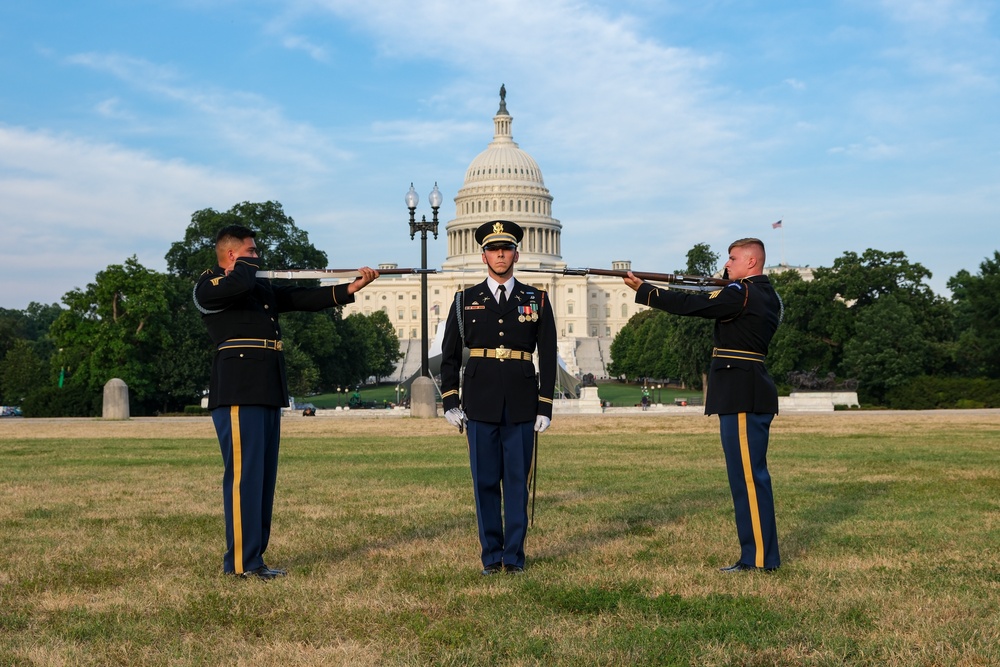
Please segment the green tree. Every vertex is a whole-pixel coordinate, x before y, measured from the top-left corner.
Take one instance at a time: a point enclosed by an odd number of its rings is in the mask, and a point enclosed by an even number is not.
[[[284,345],[283,352],[285,358],[289,392],[292,397],[303,397],[320,392],[320,372],[311,358],[300,349],[297,344]]]
[[[609,374],[628,379],[678,379],[696,389],[702,388],[711,356],[712,321],[693,317],[677,317],[658,310],[643,310],[633,316],[612,342],[610,352],[612,360],[608,366]],[[719,254],[712,252],[709,245],[701,243],[694,246],[687,254],[686,268],[674,272],[693,275],[713,275]]]
[[[895,294],[885,293],[868,307],[859,310],[855,324],[855,336],[845,343],[843,366],[852,376],[858,379],[860,392],[864,399],[882,403],[889,391],[922,374],[931,343],[924,338],[917,324],[913,312]]]
[[[669,377],[679,377],[683,383],[695,389],[705,389],[707,382],[707,372],[711,362],[712,336],[714,324],[713,320],[694,317],[673,317],[672,322],[672,330],[669,339],[669,346],[676,358],[677,373]],[[687,252],[687,262],[684,272],[694,275],[710,276],[715,274],[720,254],[712,252],[708,244],[700,243]]]
[[[934,293],[925,282],[931,275],[921,264],[909,262],[904,253],[869,249],[862,253],[846,252],[828,268],[821,267],[814,270],[814,280],[807,282],[790,272],[774,276],[773,281],[784,302],[784,323],[775,336],[769,360],[770,370],[779,381],[792,370],[815,371],[821,375],[832,373],[843,379],[854,377],[860,381],[860,394],[879,399],[902,373],[908,376],[949,372],[954,354],[954,317],[951,304]],[[906,370],[881,368],[877,364],[891,362],[887,356],[873,354],[865,346],[858,323],[872,323],[867,311],[881,305],[874,313],[909,321],[920,340],[919,349],[903,350],[894,345],[893,349],[910,363],[919,363],[918,367]],[[858,365],[859,355],[865,357],[867,366]],[[908,335],[899,340],[913,342],[917,339]],[[853,343],[851,355],[846,354],[848,341]],[[882,304],[882,299],[891,296],[893,301]]]
[[[0,366],[0,403],[20,405],[31,392],[46,384],[47,375],[45,362],[36,355],[33,344],[25,339],[17,339],[6,353]]]
[[[172,244],[166,256],[168,270],[172,273],[189,278],[193,283],[203,271],[217,265],[214,247],[216,235],[222,227],[232,224],[241,224],[257,232],[256,243],[265,266],[274,269],[309,268],[315,269],[327,267],[327,257],[325,253],[315,248],[309,241],[307,232],[298,228],[292,218],[285,214],[280,203],[270,201],[261,203],[245,202],[235,205],[226,212],[218,212],[211,208],[199,210],[194,213],[186,230],[184,240]]]
[[[7,376],[11,378],[6,389],[0,380],[0,403],[19,403],[25,395],[25,388],[29,386],[36,388],[48,382],[47,364],[54,351],[54,346],[48,332],[52,323],[63,310],[56,304],[46,305],[33,302],[24,310],[0,309],[0,378]],[[25,383],[21,380],[29,370],[35,374],[30,383]]]
[[[636,328],[633,321],[637,318],[646,316],[653,311],[640,311],[631,317],[629,321],[616,335],[611,343],[609,351],[611,358],[607,365],[607,369],[610,376],[626,379],[633,377],[637,377],[630,359],[632,351],[635,345],[636,333]]]
[[[201,321],[201,314],[194,305],[192,297],[192,286],[186,278],[170,275],[164,275],[165,294],[171,316],[163,325],[165,330],[162,340],[169,346],[153,354],[149,370],[156,383],[148,397],[149,406],[163,413],[182,411],[185,406],[197,404],[209,383],[213,350],[210,345],[210,340]]]
[[[956,330],[960,332],[955,354],[960,370],[969,377],[983,376],[991,378],[1000,378],[1000,252],[994,251],[992,258],[986,257],[979,267],[979,273],[975,275],[966,270],[962,270],[948,281],[948,287],[952,291],[956,320]]]
[[[909,262],[903,252],[885,252],[869,249],[859,257],[852,253],[846,253],[834,263],[832,277],[840,289],[840,294],[853,309],[863,310],[885,295],[892,294],[903,307],[909,310],[913,323],[927,347],[920,356],[923,363],[917,374],[933,375],[951,372],[955,369],[950,364],[955,349],[954,310],[951,302],[934,293],[926,282],[932,274],[920,264]]]
[[[671,368],[671,361],[666,358],[670,351],[666,344],[669,337],[670,320],[665,313],[655,310],[645,310],[633,315],[611,343],[611,362],[608,366],[608,372],[612,375],[627,380],[668,377],[667,368]]]
[[[367,335],[371,338],[370,357],[368,361],[368,375],[376,377],[376,382],[380,382],[382,378],[391,375],[395,368],[396,363],[404,356],[400,349],[398,336],[387,314],[379,309],[373,313],[364,317],[366,323]]]
[[[103,391],[103,386],[110,378],[119,377],[129,386],[130,396],[138,406],[156,396],[158,380],[150,369],[155,366],[158,355],[174,353],[169,324],[176,317],[170,297],[171,286],[167,276],[145,268],[132,256],[122,265],[112,265],[97,274],[95,281],[82,290],[76,289],[62,297],[68,309],[62,312],[51,328],[54,341],[61,350],[60,360],[74,369],[70,382],[93,392]]]
[[[854,315],[842,298],[838,297],[837,286],[826,280],[804,281],[797,271],[785,271],[769,276],[783,302],[783,319],[772,341],[768,357],[768,369],[779,384],[790,372],[815,370],[822,375],[839,370],[843,354],[843,343],[854,334]]]

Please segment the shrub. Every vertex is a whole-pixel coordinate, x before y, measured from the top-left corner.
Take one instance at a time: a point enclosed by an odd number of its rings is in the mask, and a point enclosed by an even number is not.
[[[24,417],[97,417],[101,415],[104,394],[92,392],[84,387],[69,385],[63,388],[53,387],[42,387],[29,394],[23,402],[21,407]]]
[[[995,408],[1000,407],[1000,380],[981,378],[963,378],[920,376],[887,392],[886,399],[886,406],[893,409],[910,409]]]

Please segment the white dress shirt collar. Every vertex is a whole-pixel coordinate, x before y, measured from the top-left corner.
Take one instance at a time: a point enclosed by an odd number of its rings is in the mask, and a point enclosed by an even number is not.
[[[487,276],[487,284],[493,296],[499,301],[498,286],[502,285],[491,276]],[[516,282],[515,278],[513,276],[504,283],[502,283],[506,288],[507,299],[511,298]]]

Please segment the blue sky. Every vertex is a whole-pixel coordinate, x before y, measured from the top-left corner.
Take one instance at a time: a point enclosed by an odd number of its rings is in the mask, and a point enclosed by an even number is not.
[[[535,158],[554,197],[553,213],[563,223],[563,258],[571,266],[610,267],[612,260],[630,259],[637,271],[681,270],[687,250],[701,242],[723,255],[730,240],[754,234],[768,243],[769,262],[827,267],[846,251],[900,251],[932,272],[931,287],[945,296],[947,279],[963,268],[973,271],[1000,246],[1000,42],[997,3],[974,0],[833,0],[828,2],[617,0],[580,1],[226,0],[34,0],[0,5],[0,307],[22,309],[30,302],[57,303],[69,289],[85,287],[100,270],[134,255],[148,268],[165,270],[164,255],[200,208],[224,210],[241,201],[277,200],[337,269],[389,262],[419,266],[419,242],[409,238],[404,196],[412,180],[422,199],[417,215],[430,214],[426,197],[436,181],[445,197],[442,220],[451,221],[466,167],[491,141],[500,84],[505,83],[515,142]],[[429,244],[429,264],[439,266],[447,247],[443,236]]]

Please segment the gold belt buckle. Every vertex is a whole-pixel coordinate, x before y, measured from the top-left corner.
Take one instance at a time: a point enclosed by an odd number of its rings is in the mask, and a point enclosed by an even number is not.
[[[277,340],[275,343],[274,349],[277,351],[282,351],[283,349],[283,343],[281,340]]]
[[[508,349],[502,345],[495,350],[497,360],[503,361],[510,358],[512,350]]]

